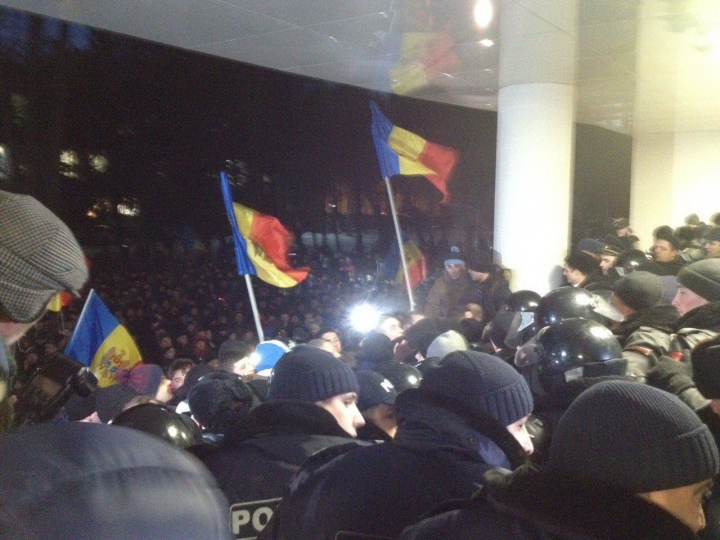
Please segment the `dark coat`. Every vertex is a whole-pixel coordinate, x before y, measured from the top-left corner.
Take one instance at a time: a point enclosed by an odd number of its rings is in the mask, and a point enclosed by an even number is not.
[[[466,272],[462,274],[456,279],[451,279],[446,271],[443,275],[436,280],[429,293],[424,312],[428,318],[446,317],[451,310],[456,307],[467,303],[470,295],[472,280]]]
[[[260,532],[252,527],[252,521],[243,525],[244,517],[257,511],[264,513],[263,526],[283,496],[284,489],[306,460],[312,455],[329,447],[344,444],[359,445],[338,424],[334,417],[327,411],[313,404],[296,401],[274,401],[265,403],[253,409],[243,421],[229,432],[222,443],[210,452],[206,450],[199,456],[215,477],[230,504],[231,525],[236,538],[251,538]]]
[[[496,473],[489,473],[483,490],[473,501],[455,504],[456,509],[440,513],[406,529],[401,536],[402,540],[438,540],[443,539],[472,540],[698,540],[697,536],[685,525],[663,509],[628,492],[589,481],[579,481],[560,476],[528,469],[503,477]]]
[[[481,305],[483,312],[483,321],[488,322],[494,318],[497,313],[503,306],[509,297],[511,293],[508,282],[500,272],[492,272],[485,281],[472,283],[468,301]]]
[[[400,426],[395,441],[350,451],[328,462],[309,460],[292,483],[282,503],[260,539],[297,539],[334,540],[339,531],[375,537],[396,538],[407,525],[415,522],[441,502],[453,498],[468,497],[478,489],[484,473],[491,468],[487,461],[510,462],[516,465],[525,460],[520,446],[504,427],[494,420],[474,417],[458,401],[423,390],[406,390],[398,396],[396,404]],[[486,451],[486,459],[480,456],[481,447]]]

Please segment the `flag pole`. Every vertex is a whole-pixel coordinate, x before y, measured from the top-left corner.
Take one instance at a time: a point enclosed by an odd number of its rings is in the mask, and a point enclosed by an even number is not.
[[[401,262],[405,278],[405,282],[411,311],[415,309],[415,304],[406,261],[399,222],[396,211],[392,189],[389,176],[384,178],[388,193],[391,211],[398,243]]]
[[[255,297],[250,275],[246,273],[244,276],[247,287],[253,314],[257,332],[260,343],[266,340],[265,339],[260,319]]]

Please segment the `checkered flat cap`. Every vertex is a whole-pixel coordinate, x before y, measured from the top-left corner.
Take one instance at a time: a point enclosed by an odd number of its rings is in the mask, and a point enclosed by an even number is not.
[[[88,278],[88,271],[82,250],[70,229],[54,214],[33,197],[0,191],[0,304],[13,320],[23,323],[31,322],[41,315],[53,295],[60,291],[66,290],[77,294]]]

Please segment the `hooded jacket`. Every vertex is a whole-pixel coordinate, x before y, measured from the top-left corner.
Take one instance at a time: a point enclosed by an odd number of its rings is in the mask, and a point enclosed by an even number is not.
[[[469,540],[699,540],[691,529],[663,509],[626,491],[590,481],[580,481],[527,468],[506,476],[493,472],[487,475],[484,489],[471,501],[454,504],[455,509],[440,513],[406,529],[401,536],[402,540],[438,540],[442,539]]]
[[[443,501],[454,498],[468,497],[478,489],[484,473],[493,467],[517,465],[525,459],[522,448],[504,427],[492,419],[473,418],[460,402],[419,388],[401,392],[396,401],[399,429],[394,441],[350,451],[327,462],[310,460],[297,476],[271,522],[261,535],[260,539],[293,539],[334,540],[339,532],[375,538],[396,538],[405,527],[415,522]]]

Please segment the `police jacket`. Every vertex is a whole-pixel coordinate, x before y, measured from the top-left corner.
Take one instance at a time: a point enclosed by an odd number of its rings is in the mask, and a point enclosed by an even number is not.
[[[478,489],[484,473],[495,464],[517,465],[524,461],[524,454],[519,444],[505,428],[492,419],[474,418],[462,404],[449,398],[420,389],[410,389],[401,393],[396,400],[399,428],[394,441],[353,450],[326,462],[309,460],[294,480],[271,522],[259,538],[280,540],[301,539],[326,540],[364,538],[396,538],[405,527],[415,522],[441,502],[453,498],[466,498]]]
[[[236,538],[254,538],[268,522],[275,508],[282,498],[284,489],[306,459],[327,447],[344,444],[356,444],[340,426],[330,413],[314,404],[296,401],[275,401],[265,403],[251,410],[243,422],[231,429],[222,443],[212,451],[205,450],[200,457],[215,477],[231,506],[230,513],[232,531]]]
[[[543,464],[546,459],[554,429],[563,414],[580,394],[597,383],[608,380],[623,380],[627,377],[611,376],[604,376],[600,377],[584,377],[570,381],[548,393],[539,394],[535,393],[535,408],[525,425],[533,440],[534,451],[530,458],[534,464]]]
[[[483,490],[471,501],[445,506],[455,508],[430,517],[406,529],[401,536],[402,540],[616,540],[699,540],[697,536],[685,525],[663,509],[628,492],[589,481],[580,481],[549,473],[543,473],[530,469],[522,469],[506,477],[494,472],[488,474]]]

